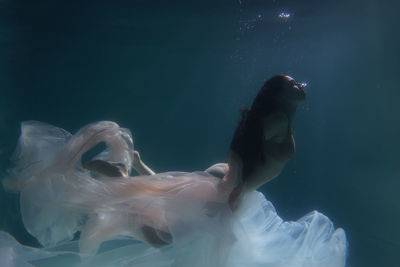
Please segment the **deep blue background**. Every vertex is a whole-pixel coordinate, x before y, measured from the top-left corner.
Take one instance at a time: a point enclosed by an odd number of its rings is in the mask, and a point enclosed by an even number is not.
[[[308,83],[308,101],[299,109],[294,132],[298,151],[279,178],[261,188],[285,220],[294,220],[315,208],[330,217],[336,226],[345,228],[349,241],[349,266],[372,267],[400,266],[400,163],[398,151],[400,147],[399,92],[400,43],[398,10],[400,5],[397,1],[361,0],[315,1],[263,0],[192,0],[66,1],[0,0],[0,176],[4,175],[19,134],[19,122],[32,119],[47,122],[74,132],[86,123],[98,120],[112,120],[133,131],[137,148],[146,162],[158,172],[173,170],[201,170],[216,162],[225,161],[231,137],[238,121],[240,106],[249,105],[259,88],[267,78],[277,73],[288,73],[297,79]],[[10,232],[26,245],[36,243],[24,230],[19,213],[17,196],[0,191],[0,228]],[[290,19],[281,19],[277,16],[283,11],[291,13]]]

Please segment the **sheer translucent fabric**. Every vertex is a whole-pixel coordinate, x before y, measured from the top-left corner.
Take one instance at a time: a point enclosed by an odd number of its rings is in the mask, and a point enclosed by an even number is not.
[[[39,122],[30,121],[22,123],[21,134],[14,157],[15,165],[3,183],[7,189],[20,192],[22,218],[26,229],[42,244],[44,248],[32,248],[21,245],[5,232],[0,232],[0,266],[156,266],[203,267],[238,266],[315,267],[319,266],[334,267],[344,266],[347,244],[343,229],[335,230],[331,221],[325,216],[317,212],[312,212],[296,222],[284,222],[277,214],[272,204],[260,193],[253,191],[244,195],[237,211],[232,213],[227,202],[228,196],[221,187],[221,179],[206,172],[170,172],[147,176],[111,177],[99,177],[82,168],[82,155],[98,143],[104,142],[108,148],[95,158],[124,164],[130,169],[134,153],[130,130],[120,128],[116,123],[104,121],[87,125],[73,135],[59,128]],[[148,243],[162,242],[165,246],[161,248],[153,248]],[[150,237],[143,229],[151,229]]]

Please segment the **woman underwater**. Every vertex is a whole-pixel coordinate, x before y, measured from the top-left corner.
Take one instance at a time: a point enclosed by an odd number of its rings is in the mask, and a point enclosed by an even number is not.
[[[284,222],[277,214],[271,203],[256,189],[278,175],[295,150],[292,132],[292,123],[298,106],[306,97],[303,86],[287,75],[277,75],[268,80],[260,90],[250,109],[243,111],[241,120],[235,132],[229,151],[228,163],[215,164],[203,172],[171,172],[155,174],[140,158],[139,153],[134,150],[130,132],[109,121],[102,121],[85,126],[73,135],[62,129],[43,123],[32,121],[22,123],[21,134],[14,157],[16,164],[2,184],[8,190],[20,193],[21,212],[25,228],[42,244],[44,248],[32,248],[21,245],[5,232],[0,232],[0,266],[148,266],[211,267],[216,266],[330,267],[345,266],[347,239],[342,229],[335,230],[331,221],[325,216],[315,211],[294,222]],[[82,156],[96,145],[103,142],[108,147],[92,159],[82,163]],[[128,176],[133,167],[140,176]]]

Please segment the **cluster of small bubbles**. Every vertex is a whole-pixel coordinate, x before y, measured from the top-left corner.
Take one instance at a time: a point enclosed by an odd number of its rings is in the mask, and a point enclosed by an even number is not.
[[[306,87],[308,85],[307,82],[303,82],[299,83],[302,87]]]
[[[302,105],[301,109],[307,112],[310,111],[310,105],[309,101],[306,101],[306,103]],[[309,84],[306,82],[300,82],[299,85],[303,87],[303,88],[307,86]]]
[[[291,17],[291,14],[287,12],[281,12],[278,16],[278,17],[283,19],[287,19]]]
[[[258,14],[255,18],[251,19],[241,20],[239,22],[240,26],[239,29],[241,32],[245,32],[246,31],[255,29],[256,25],[262,23],[263,18],[262,14]]]
[[[247,22],[242,22],[240,27],[239,28],[240,31],[242,32],[254,29],[255,27],[255,25],[251,23]]]

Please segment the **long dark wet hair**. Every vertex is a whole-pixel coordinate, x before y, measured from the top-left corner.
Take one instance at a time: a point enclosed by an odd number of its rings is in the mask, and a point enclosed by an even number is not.
[[[263,127],[262,120],[272,113],[278,111],[283,111],[284,113],[289,115],[292,111],[292,107],[283,101],[280,94],[286,85],[288,77],[283,74],[278,74],[267,80],[258,93],[252,104],[251,108],[242,110],[241,115],[241,119],[237,128],[230,146],[231,150],[235,151],[239,156],[243,163],[243,179],[245,180],[251,173],[256,165],[264,163],[265,157],[263,147]]]

